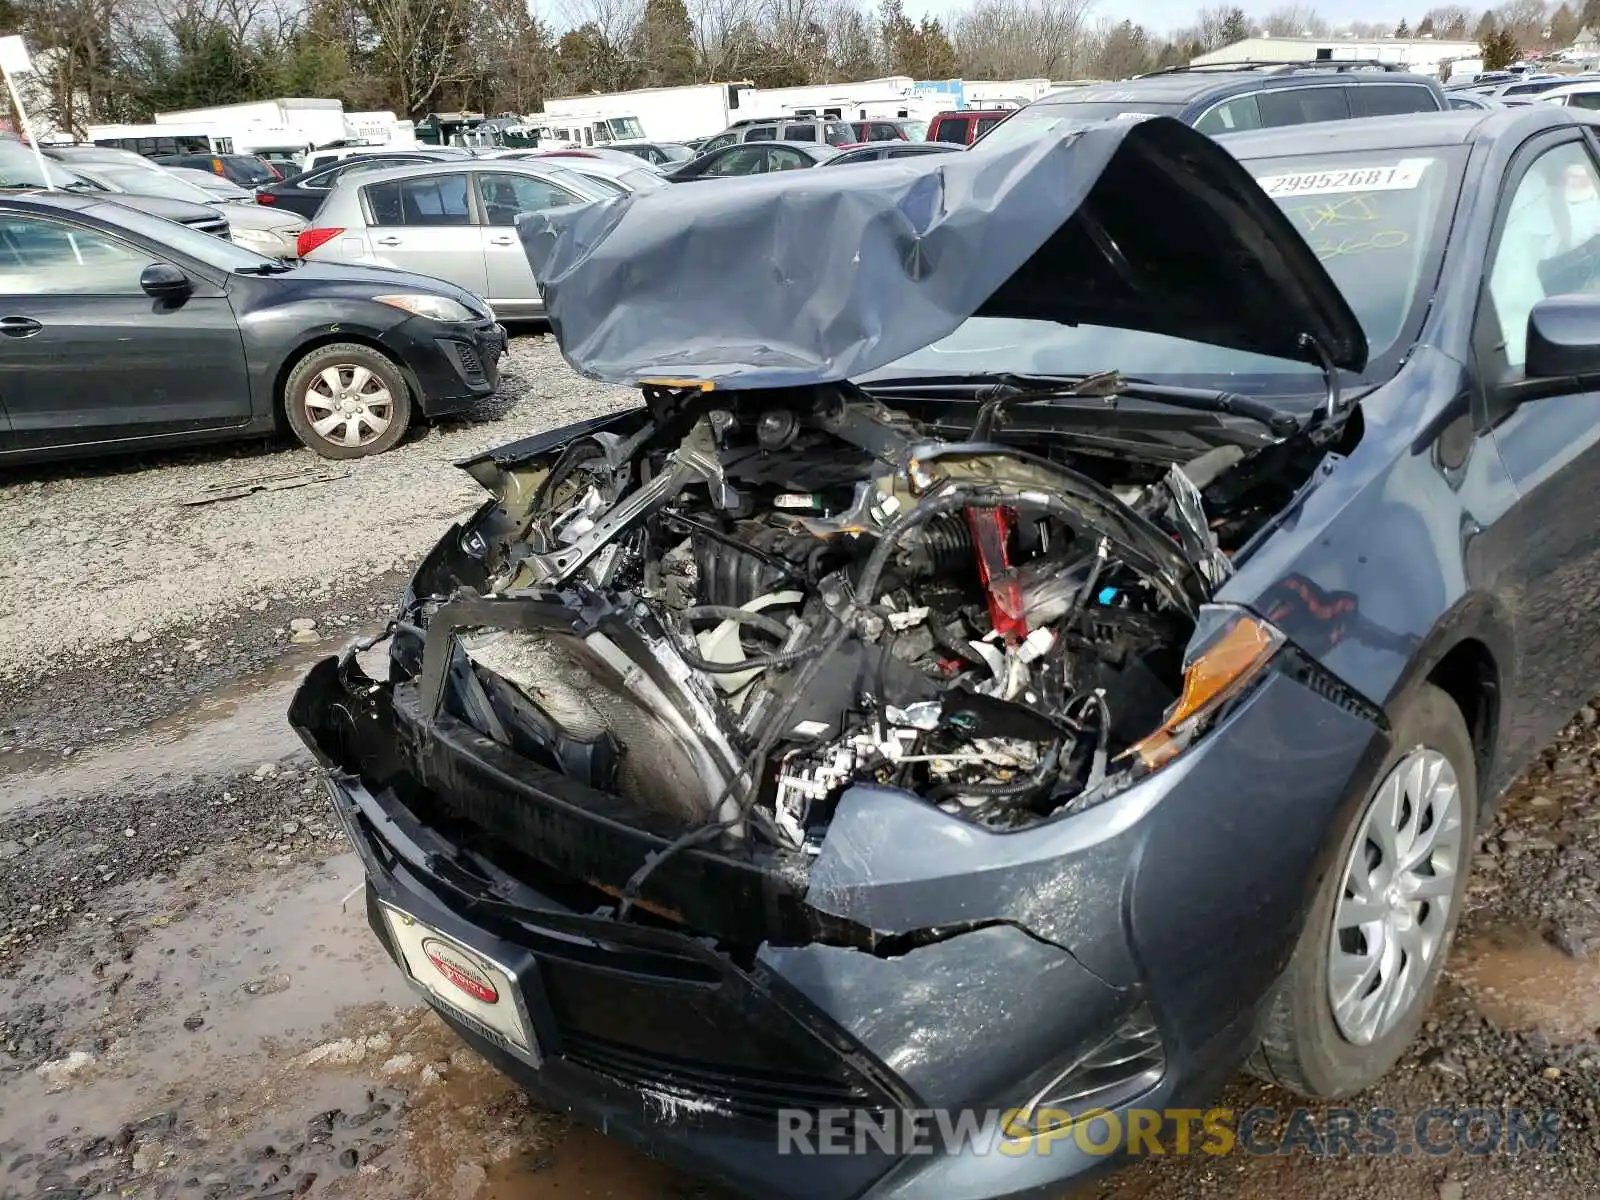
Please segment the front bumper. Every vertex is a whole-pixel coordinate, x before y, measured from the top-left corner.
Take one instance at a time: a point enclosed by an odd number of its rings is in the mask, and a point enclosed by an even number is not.
[[[414,316],[391,329],[383,338],[385,345],[397,355],[409,371],[421,412],[431,418],[462,412],[494,392],[499,382],[499,361],[509,342],[504,328],[492,319],[451,323]]]
[[[1111,1161],[1059,1140],[1047,1152],[895,1155],[869,1143],[861,1154],[796,1158],[778,1153],[776,1113],[799,1108],[1005,1110],[1023,1103],[1042,1066],[1075,1062],[1140,1005],[1155,1015],[1165,1061],[1157,1082],[1112,1098],[1111,1109],[1183,1107],[1210,1097],[1253,1045],[1257,1018],[1287,957],[1347,804],[1359,798],[1385,747],[1376,728],[1285,675],[1273,675],[1200,745],[1159,774],[1090,812],[1015,834],[990,835],[900,793],[859,787],[845,796],[808,878],[800,885],[710,852],[685,851],[656,873],[640,901],[680,915],[688,930],[619,922],[596,911],[593,887],[614,891],[661,839],[585,809],[549,771],[519,770],[503,748],[443,716],[430,728],[408,706],[415,688],[367,681],[352,661],[324,660],[296,696],[290,719],[329,769],[334,802],[369,873],[369,906],[383,899],[518,971],[545,1055],[537,1067],[444,1014],[463,1037],[542,1100],[666,1160],[751,1194],[823,1200],[852,1197],[959,1200],[1044,1194]],[[812,921],[811,937],[793,934],[795,904]],[[750,931],[764,921],[783,933],[753,944]]]

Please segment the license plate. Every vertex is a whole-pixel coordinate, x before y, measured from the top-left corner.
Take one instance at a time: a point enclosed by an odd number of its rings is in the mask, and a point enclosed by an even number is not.
[[[380,906],[409,976],[435,1000],[495,1044],[538,1065],[540,1058],[539,1049],[517,981],[508,968],[387,904]]]

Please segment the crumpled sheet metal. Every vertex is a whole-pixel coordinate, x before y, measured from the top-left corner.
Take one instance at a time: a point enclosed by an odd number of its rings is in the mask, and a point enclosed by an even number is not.
[[[1121,325],[1300,358],[1298,336],[1309,328],[1338,361],[1360,365],[1367,351],[1358,323],[1305,242],[1226,150],[1171,118],[1064,126],[1033,141],[955,154],[692,183],[527,215],[517,225],[555,335],[569,364],[589,377],[631,385],[654,379],[683,379],[741,388],[801,386],[853,378],[944,338],[974,314]]]

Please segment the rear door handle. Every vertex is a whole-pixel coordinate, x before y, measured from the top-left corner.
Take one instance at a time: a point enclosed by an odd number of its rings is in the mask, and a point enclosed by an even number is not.
[[[401,239],[397,237],[387,237],[375,239],[376,245],[389,246],[397,246],[401,244]]]
[[[43,327],[41,323],[31,318],[23,316],[6,316],[0,318],[0,333],[13,338],[26,338],[38,333]]]

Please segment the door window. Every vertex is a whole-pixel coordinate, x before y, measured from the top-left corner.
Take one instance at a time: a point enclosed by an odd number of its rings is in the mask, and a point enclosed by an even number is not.
[[[872,122],[869,127],[869,141],[895,141],[902,140],[899,129],[895,126],[887,122]]]
[[[1506,206],[1502,233],[1489,274],[1489,291],[1508,367],[1520,368],[1525,362],[1527,320],[1534,304],[1548,296],[1571,293],[1600,293],[1600,178],[1582,143],[1572,142],[1548,150],[1533,161],[1516,186]]]
[[[768,170],[775,171],[781,171],[804,168],[809,164],[804,155],[798,151],[784,146],[775,146],[768,149]]]
[[[1600,92],[1587,92],[1583,93],[1569,94],[1565,99],[1565,105],[1587,110],[1600,110]]]
[[[977,120],[974,140],[981,138],[993,128],[1004,121],[1005,117],[982,117]]]
[[[1374,84],[1354,86],[1350,95],[1352,116],[1377,116],[1430,111],[1438,111],[1438,104],[1434,95],[1428,88],[1415,84]]]
[[[1345,87],[1337,85],[1322,85],[1313,87],[1268,90],[1258,94],[1258,105],[1262,126],[1272,127],[1324,121],[1348,119],[1351,115]]]
[[[785,126],[783,132],[783,140],[794,141],[817,142],[817,137],[816,127],[812,124],[796,123]]]
[[[142,272],[157,260],[148,253],[89,228],[25,216],[0,215],[0,295],[59,295],[114,296],[143,294],[139,281]]]
[[[1195,128],[1199,131],[1213,136],[1235,131],[1257,129],[1263,125],[1256,95],[1244,95],[1228,100],[1211,108],[1196,122]]]
[[[775,126],[749,128],[746,132],[744,141],[765,141],[776,140],[777,132]]]
[[[763,173],[766,168],[766,146],[740,146],[727,151],[715,162],[710,164],[705,174],[709,176],[734,176],[758,173]]]
[[[466,226],[472,224],[467,194],[467,177],[463,173],[408,178],[367,185],[365,191],[374,224],[380,226],[411,226],[434,227]]]
[[[934,135],[934,140],[950,143],[964,144],[968,141],[967,130],[968,118],[950,118],[940,121]]]
[[[717,136],[702,144],[699,153],[704,154],[734,144],[738,139],[738,133],[731,133]]]
[[[537,177],[505,173],[482,173],[477,176],[480,197],[484,207],[487,224],[491,226],[513,226],[518,215],[579,203],[579,198],[560,186]]]

